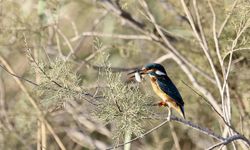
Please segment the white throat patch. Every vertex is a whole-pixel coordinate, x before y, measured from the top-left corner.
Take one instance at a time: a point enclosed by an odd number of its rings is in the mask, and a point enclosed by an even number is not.
[[[165,73],[158,70],[155,72],[157,75],[167,75]]]

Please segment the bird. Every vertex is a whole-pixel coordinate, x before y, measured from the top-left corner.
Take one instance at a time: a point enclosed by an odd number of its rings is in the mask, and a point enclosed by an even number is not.
[[[172,107],[174,109],[185,119],[184,106],[184,102],[180,93],[173,82],[171,80],[168,76],[166,71],[164,67],[160,64],[156,63],[151,63],[146,65],[140,69],[138,69],[128,74],[135,74],[135,77],[138,76],[138,72],[140,75],[140,77],[145,75],[149,75],[152,87],[154,91],[161,99],[161,101],[157,104],[160,106],[167,106],[169,111],[168,118],[169,120],[171,115],[171,111]]]

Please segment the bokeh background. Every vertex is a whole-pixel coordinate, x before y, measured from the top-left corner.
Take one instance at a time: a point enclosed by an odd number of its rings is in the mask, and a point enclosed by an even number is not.
[[[229,103],[225,108],[209,61],[196,37],[180,0],[146,0],[147,9],[142,1],[126,0],[37,0],[0,0],[0,57],[1,61],[0,80],[0,149],[10,150],[19,149],[44,149],[48,150],[65,148],[71,150],[96,149],[104,149],[113,145],[124,142],[124,134],[114,134],[118,130],[113,130],[118,123],[111,121],[107,122],[97,114],[96,107],[87,101],[102,101],[104,95],[112,96],[107,89],[111,86],[118,87],[117,94],[122,86],[136,88],[135,95],[141,94],[146,97],[146,101],[135,102],[136,104],[159,101],[158,97],[153,93],[147,77],[142,83],[137,83],[128,78],[127,73],[146,64],[153,62],[158,62],[164,65],[168,74],[180,91],[185,103],[185,110],[187,119],[203,127],[208,128],[225,137],[230,135],[223,122],[205,101],[190,88],[191,87],[205,97],[216,102],[216,107],[225,115],[225,109],[230,110],[229,120],[236,130],[249,139],[250,135],[250,85],[250,45],[249,34],[250,2],[246,0],[212,0],[206,1],[186,0],[185,2],[193,18],[195,28],[201,38],[204,34],[207,47],[219,79],[222,84],[225,78],[217,55],[213,32],[215,27],[219,43],[219,52],[225,68],[230,64],[230,68],[226,84],[227,94],[225,98]],[[139,140],[132,143],[131,149],[181,149],[185,150],[194,149],[205,149],[218,142],[214,139],[191,128],[182,124],[170,122]],[[145,132],[159,124],[161,120],[146,120],[140,128],[141,133]],[[165,37],[178,53],[176,53],[167,45],[149,16],[147,10],[152,14],[158,27]],[[229,149],[248,149],[242,142],[235,142],[235,147],[231,143],[222,148]],[[151,114],[167,115],[167,108],[149,108]],[[65,87],[78,92],[68,91],[55,85],[52,81],[56,81]],[[129,91],[128,97],[133,99],[133,92]],[[23,78],[30,80],[38,85],[27,82]],[[77,92],[90,93],[83,96]],[[20,77],[15,79],[11,72]],[[121,96],[119,100],[127,99]],[[46,77],[42,70],[50,77]],[[220,29],[227,18],[225,25]],[[109,76],[111,72],[116,75]],[[214,21],[213,14],[217,17]],[[136,137],[136,133],[131,136]]]

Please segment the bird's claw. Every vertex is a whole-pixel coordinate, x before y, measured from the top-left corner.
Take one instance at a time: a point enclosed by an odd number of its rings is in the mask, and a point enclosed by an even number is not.
[[[165,106],[166,108],[167,104],[167,103],[163,101],[162,101],[158,103],[158,106],[162,107],[160,106]]]

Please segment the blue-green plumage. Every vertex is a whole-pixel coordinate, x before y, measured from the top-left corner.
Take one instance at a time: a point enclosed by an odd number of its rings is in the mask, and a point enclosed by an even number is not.
[[[155,92],[162,100],[159,104],[159,106],[170,106],[168,107],[173,108],[176,110],[185,118],[184,109],[184,103],[182,98],[178,90],[174,84],[168,76],[167,73],[164,68],[161,64],[153,63],[147,65],[140,70],[132,71],[134,72],[128,73],[130,74],[138,72],[142,75],[144,74],[148,74],[150,76],[151,82],[153,89]]]
[[[179,112],[183,115],[184,119],[185,118],[184,109],[184,103],[182,98],[178,90],[174,84],[168,76],[163,66],[162,65],[155,63],[151,63],[153,64],[149,64],[144,67],[141,72],[144,73],[149,74],[154,91],[158,94],[157,95],[161,97],[163,101],[163,103],[171,103],[172,107],[173,107]]]
[[[184,103],[180,94],[177,88],[176,87],[167,75],[165,76],[163,76],[156,78],[157,83],[162,91],[164,92],[172,98],[179,106],[183,106],[184,104]]]

